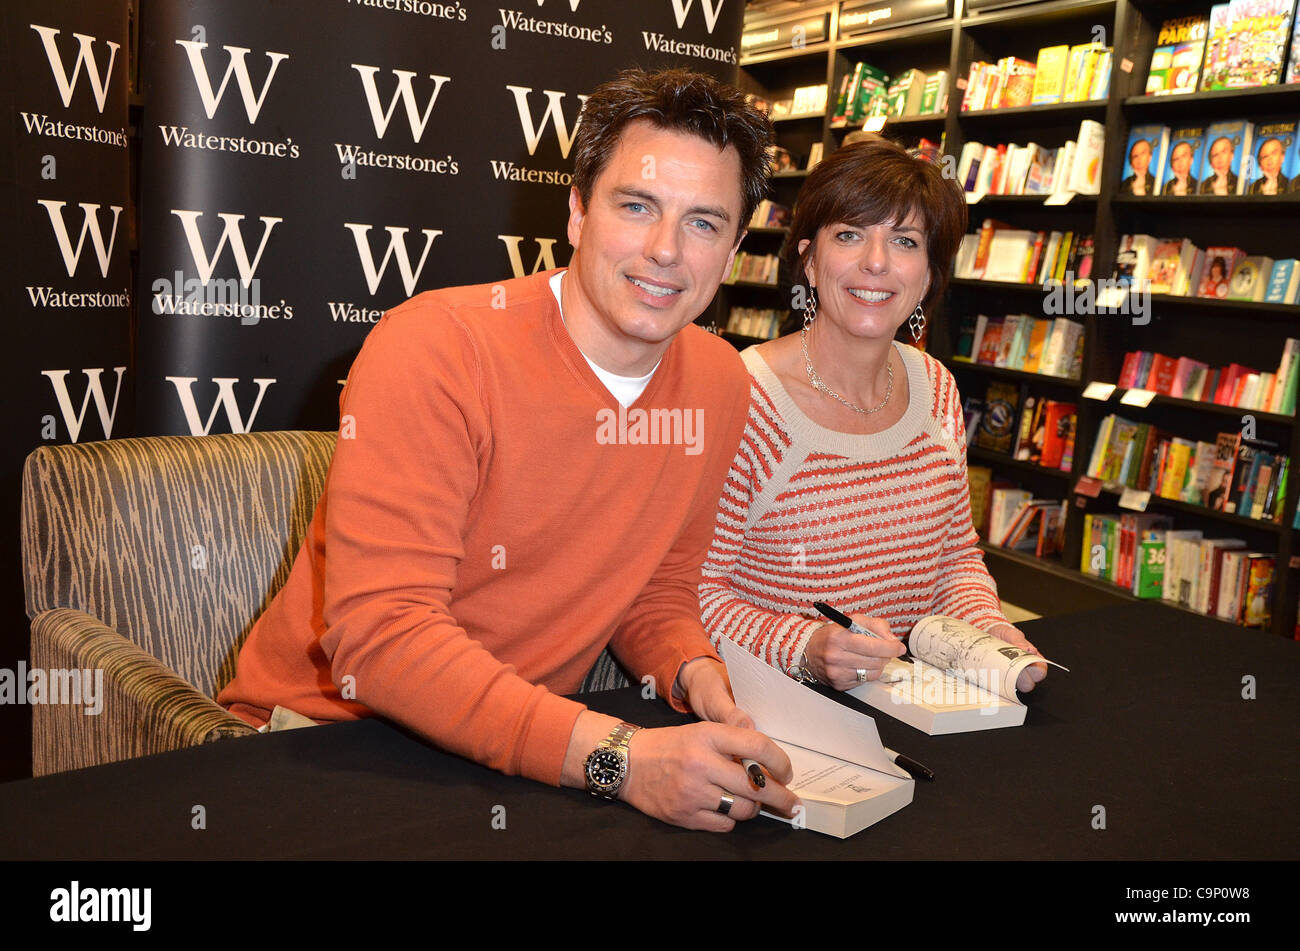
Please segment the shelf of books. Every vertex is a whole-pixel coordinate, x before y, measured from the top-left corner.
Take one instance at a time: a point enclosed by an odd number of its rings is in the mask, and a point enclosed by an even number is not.
[[[1152,597],[1232,623],[1300,635],[1300,481],[1289,473],[1300,446],[1294,410],[1300,327],[1300,50],[1295,0],[922,0],[803,3],[763,0],[747,7],[740,80],[744,89],[782,115],[821,110],[820,117],[777,123],[779,171],[771,201],[789,212],[809,167],[856,129],[877,131],[940,162],[967,195],[970,225],[957,255],[946,300],[931,317],[928,348],[952,370],[963,396],[976,524],[993,566],[1025,586],[1062,584],[1111,598]],[[735,303],[787,313],[784,274],[776,283],[724,292],[769,296]],[[776,253],[781,220],[762,222],[741,250],[759,256]],[[774,321],[742,309],[732,327],[762,339]],[[989,520],[993,491],[998,491],[998,523]]]

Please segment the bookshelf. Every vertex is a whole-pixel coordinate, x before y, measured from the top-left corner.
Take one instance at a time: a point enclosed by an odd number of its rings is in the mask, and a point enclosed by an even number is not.
[[[846,1],[752,5],[746,19],[746,33],[795,21],[821,23],[822,33],[804,46],[740,56],[740,88],[770,99],[789,97],[797,86],[827,83],[828,107],[822,115],[777,121],[777,139],[802,165],[815,141],[829,154],[853,127],[833,127],[834,98],[842,78],[861,60],[893,74],[908,68],[948,71],[948,109],[944,114],[887,119],[881,133],[908,146],[942,137],[945,155],[958,156],[965,142],[1035,141],[1052,148],[1075,136],[1082,119],[1093,119],[1106,127],[1099,196],[1076,195],[1066,206],[1047,206],[1041,196],[989,196],[969,207],[972,229],[988,216],[1028,230],[1075,230],[1095,236],[1094,277],[1112,275],[1121,236],[1132,232],[1191,239],[1198,247],[1233,245],[1277,259],[1300,256],[1300,229],[1294,228],[1300,195],[1268,197],[1138,197],[1117,195],[1129,130],[1134,125],[1238,118],[1265,121],[1300,117],[1300,84],[1158,96],[1143,95],[1158,29],[1164,19],[1209,11],[1209,0],[953,0],[945,4],[922,0],[892,4],[894,20],[923,8],[927,15],[913,23],[882,23],[877,30],[841,36],[840,16],[863,5]],[[1081,397],[1090,381],[1116,383],[1126,351],[1151,350],[1222,366],[1235,361],[1270,373],[1276,368],[1286,337],[1300,336],[1300,306],[1152,295],[1145,325],[1123,315],[1068,316],[1084,324],[1084,361],[1081,381],[952,360],[958,330],[966,313],[1034,313],[1045,293],[1040,285],[953,280],[943,305],[930,315],[929,350],[952,370],[963,395],[982,396],[991,379],[1029,384],[1031,393],[1078,404],[1077,438],[1071,471],[1060,472],[972,448],[969,458],[1045,497],[1068,498],[1064,555],[1047,560],[984,545],[988,563],[1005,597],[1024,606],[1076,609],[1135,600],[1127,590],[1079,571],[1084,514],[1122,511],[1117,494],[1103,491],[1095,498],[1073,491],[1087,468],[1101,419],[1114,412],[1185,437],[1213,441],[1215,433],[1241,427],[1244,414],[1251,413],[1259,437],[1274,440],[1294,463],[1300,462],[1300,427],[1294,417],[1157,395],[1145,408],[1120,403],[1122,389],[1103,401]],[[1032,60],[1040,47],[1098,40],[1115,49],[1108,97],[1093,101],[961,112],[961,99],[971,61],[1016,56]],[[1208,537],[1240,537],[1259,550],[1276,551],[1272,631],[1291,636],[1300,596],[1300,532],[1291,528],[1300,492],[1300,475],[1291,473],[1280,526],[1153,496],[1148,509],[1174,515],[1179,528],[1202,528]],[[725,324],[730,305],[786,307],[790,290],[785,276],[777,287],[724,287],[701,321]],[[806,172],[780,174],[774,181],[772,199],[792,207]],[[776,231],[748,236],[741,249],[775,254],[784,235]],[[727,335],[739,347],[754,341]]]

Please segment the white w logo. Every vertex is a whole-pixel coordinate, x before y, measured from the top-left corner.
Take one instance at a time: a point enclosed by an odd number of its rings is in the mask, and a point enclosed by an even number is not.
[[[725,0],[717,0],[716,5],[710,4],[709,0],[700,0],[703,14],[708,32],[712,34]],[[693,4],[693,0],[671,0],[675,15],[678,28],[682,28]]]
[[[562,91],[543,90],[548,102],[539,124],[534,126],[527,98],[532,91],[531,87],[506,86],[514,95],[522,129],[528,147],[529,155],[534,154],[548,123],[553,120],[556,128],[556,133],[563,157],[567,159],[580,119],[575,120],[572,131],[567,127],[560,104],[565,95]],[[584,95],[577,95],[580,102],[584,105],[588,97]]]
[[[111,409],[108,407],[100,378],[104,368],[93,368],[83,370],[89,380],[79,413],[74,411],[66,383],[66,377],[71,371],[67,369],[40,371],[50,380],[72,442],[77,443],[90,401],[93,397],[101,423],[105,440],[110,439],[120,392],[120,387],[126,367],[113,367],[117,377],[117,383]]]
[[[397,86],[391,99],[387,111],[383,110],[375,80],[379,67],[350,64],[360,74],[366,99],[378,138],[384,136],[400,99],[405,109],[414,142],[419,143],[434,105],[444,84],[449,81],[451,77],[428,74],[435,82],[435,86],[424,112],[420,114],[411,82],[417,74],[412,71],[393,69],[393,73],[397,76]]]
[[[417,266],[412,270],[404,236],[410,229],[386,225],[385,230],[389,236],[389,243],[379,267],[375,266],[368,238],[372,225],[345,223],[345,227],[352,232],[371,296],[376,293],[391,258],[396,258],[397,265],[407,296],[412,295],[434,239],[444,232],[440,230],[420,229],[425,236],[425,244]]]
[[[498,239],[505,243],[513,273],[516,278],[525,276],[525,272],[521,252],[521,243],[524,239],[523,236],[505,235],[497,235]],[[531,271],[526,273],[536,273],[540,270],[549,270],[556,267],[553,248],[558,239],[552,238],[541,238],[536,240],[538,247],[538,254]]]
[[[581,0],[569,0],[571,12],[576,12],[580,4]],[[537,0],[538,7],[542,7],[546,0]]]
[[[271,65],[260,94],[255,95],[245,59],[250,49],[233,46],[223,46],[231,59],[219,87],[214,94],[202,51],[207,48],[208,43],[188,40],[176,40],[185,50],[208,118],[212,119],[223,97],[232,74],[235,76],[250,124],[256,121],[280,62],[290,57],[286,53],[267,52]]]
[[[72,75],[69,80],[54,39],[61,31],[52,28],[30,24],[31,28],[41,36],[46,54],[65,109],[69,105],[84,62],[86,66],[86,74],[98,107],[98,112],[102,114],[105,108],[107,89],[119,44],[111,41],[106,41],[110,51],[108,63],[102,74],[97,71],[92,49],[95,38],[84,34],[73,33],[73,37],[79,42],[79,48]]]
[[[90,203],[78,203],[83,212],[83,226],[74,250],[62,213],[65,202],[42,199],[37,202],[46,209],[69,276],[74,277],[86,236],[89,232],[102,275],[106,278],[115,238],[118,218],[123,206],[109,206],[113,214],[113,221],[108,244],[105,245],[97,213],[101,205]]]
[[[197,219],[203,215],[200,211],[171,209],[171,213],[181,220],[200,281],[205,284],[209,281],[225,246],[229,242],[242,283],[246,288],[250,285],[273,227],[284,219],[264,216],[260,218],[264,225],[264,232],[255,257],[250,262],[240,226],[245,216],[241,214],[221,213],[216,214],[225,225],[215,251],[209,260],[197,224]]]
[[[195,377],[169,377],[165,379],[175,385],[192,436],[209,434],[219,408],[224,408],[231,433],[249,433],[268,385],[277,381],[273,378],[256,378],[252,381],[259,387],[256,399],[246,421],[242,417],[233,392],[233,385],[238,382],[239,378],[212,378],[218,387],[218,397],[214,402],[205,425],[202,421],[190,386],[199,379]]]

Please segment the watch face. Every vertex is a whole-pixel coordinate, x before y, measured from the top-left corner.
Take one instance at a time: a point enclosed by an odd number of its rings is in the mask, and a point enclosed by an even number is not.
[[[603,749],[593,752],[587,763],[587,775],[592,783],[601,787],[608,787],[617,783],[624,773],[624,758],[620,753],[612,750]]]

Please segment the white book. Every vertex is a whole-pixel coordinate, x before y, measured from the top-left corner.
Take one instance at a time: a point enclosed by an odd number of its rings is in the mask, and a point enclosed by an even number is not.
[[[1197,552],[1199,540],[1204,536],[1200,530],[1170,530],[1165,532],[1166,552],[1166,566],[1162,584],[1162,600],[1188,605],[1191,582],[1184,567],[1187,548]]]
[[[1260,374],[1259,385],[1252,397],[1250,404],[1251,409],[1266,411],[1266,406],[1262,405],[1268,400],[1270,392],[1275,386],[1275,374],[1267,372]]]
[[[1037,237],[1037,232],[1000,228],[995,231],[990,243],[988,256],[983,277],[987,281],[995,281],[1022,282],[1026,259]]]
[[[978,252],[980,237],[978,233],[963,235],[954,261],[954,277],[967,279],[975,277],[974,263]]]
[[[1077,346],[1078,335],[1082,332],[1082,325],[1066,318],[1055,318],[1045,357],[1046,362],[1041,366],[1039,372],[1054,376],[1068,376]]]
[[[1246,375],[1239,400],[1239,405],[1243,408],[1255,408],[1254,401],[1259,390],[1262,379],[1261,374],[1255,373],[1251,373]]]
[[[1027,145],[1017,151],[1017,165],[1012,171],[1013,178],[1012,183],[1013,187],[1012,194],[1021,195],[1025,194],[1026,180],[1031,167],[1035,159],[1041,151],[1039,145],[1030,141]]]
[[[1017,146],[1013,143],[1006,146],[996,174],[991,183],[990,190],[991,194],[1006,194],[1005,184],[1011,161],[1014,157]]]
[[[1070,183],[1077,151],[1077,143],[1071,140],[1065,143],[1058,154],[1052,190],[1052,194],[1060,194],[1072,191]]]
[[[988,325],[988,317],[983,314],[977,315],[977,321],[971,351],[971,362],[975,362],[979,354],[982,340]]]
[[[754,720],[755,728],[775,741],[791,759],[795,777],[787,787],[800,798],[805,810],[791,820],[763,811],[765,815],[841,838],[849,837],[911,803],[916,782],[893,762],[893,754],[882,746],[874,719],[811,690],[725,637],[718,643],[737,705]]]
[[[1081,121],[1076,151],[1071,172],[1068,190],[1080,194],[1098,195],[1100,190],[1102,155],[1105,141],[1105,128],[1094,120],[1086,119]]]
[[[1018,726],[1024,723],[1027,710],[1015,691],[1020,672],[1034,663],[1058,664],[1015,647],[957,618],[930,615],[917,621],[907,638],[913,664],[893,659],[886,664],[879,679],[851,688],[847,693],[878,710],[932,736]]]
[[[989,540],[999,540],[1003,538],[1020,505],[1030,500],[1033,495],[1028,491],[1011,488],[993,489],[990,497],[989,514]]]
[[[1216,616],[1224,620],[1235,621],[1240,607],[1240,593],[1239,582],[1243,559],[1248,555],[1245,550],[1231,550],[1226,552],[1223,559],[1218,601],[1214,612]]]
[[[1048,375],[1059,375],[1055,368],[1060,363],[1060,356],[1064,343],[1064,337],[1068,321],[1064,318],[1054,318],[1047,342],[1044,346],[1043,355],[1040,362],[1039,372]]]
[[[997,150],[991,146],[985,146],[984,154],[980,166],[975,191],[980,194],[987,194],[993,191],[993,179],[994,167],[997,163]]]
[[[1040,262],[1035,282],[1042,285],[1047,279],[1060,247],[1061,242],[1064,237],[1061,231],[1051,231],[1043,256]]]
[[[970,140],[963,145],[958,165],[958,181],[966,192],[975,192],[976,180],[984,153],[984,144]],[[976,174],[972,177],[972,165]]]

